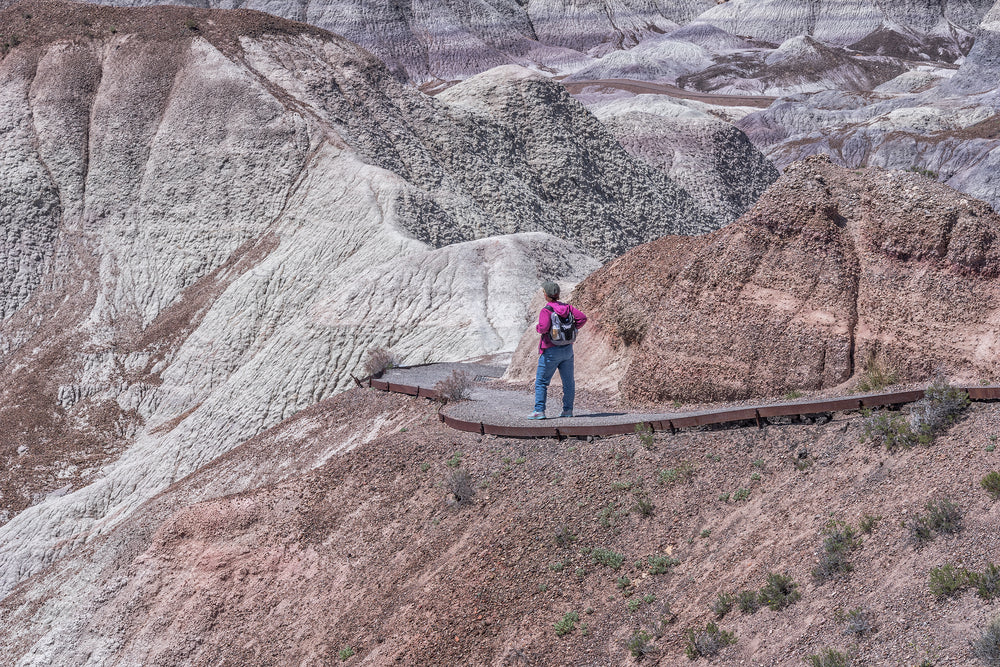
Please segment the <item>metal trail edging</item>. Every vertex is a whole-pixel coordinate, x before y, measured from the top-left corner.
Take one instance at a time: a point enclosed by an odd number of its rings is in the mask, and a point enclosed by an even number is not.
[[[551,427],[542,425],[508,426],[461,420],[439,411],[439,419],[454,430],[506,437],[551,437],[556,438],[632,434],[641,423],[655,431],[669,431],[673,434],[680,428],[714,425],[734,422],[753,421],[762,428],[767,417],[808,415],[905,404],[917,401],[924,396],[924,389],[883,393],[855,395],[795,403],[779,403],[704,411],[676,415],[660,420],[621,423]],[[440,398],[439,390],[382,381],[373,375],[361,380],[354,379],[359,386],[367,385],[378,390],[435,400]],[[956,387],[969,395],[970,401],[1000,401],[1000,385]]]

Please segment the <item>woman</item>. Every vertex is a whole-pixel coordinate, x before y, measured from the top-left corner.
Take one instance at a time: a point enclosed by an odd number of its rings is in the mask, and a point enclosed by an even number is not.
[[[548,386],[555,372],[559,371],[563,389],[563,409],[559,417],[572,417],[575,394],[573,343],[576,333],[587,321],[586,315],[570,305],[559,301],[560,291],[559,285],[548,280],[541,286],[548,304],[540,311],[536,331],[541,334],[539,346],[539,359],[536,376],[535,389],[535,407],[528,419],[545,419],[545,411]],[[555,328],[556,338],[552,337]]]

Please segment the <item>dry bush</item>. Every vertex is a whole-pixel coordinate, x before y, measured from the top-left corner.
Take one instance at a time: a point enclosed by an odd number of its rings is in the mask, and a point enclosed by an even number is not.
[[[997,618],[986,628],[978,639],[974,641],[972,647],[974,655],[983,663],[992,667],[1000,667],[1000,618]]]
[[[881,358],[880,360],[874,351],[870,352],[855,389],[860,392],[867,392],[880,391],[898,382],[898,375],[893,366]]]
[[[473,378],[469,373],[462,371],[454,370],[450,375],[437,383],[435,387],[439,394],[439,398],[446,402],[451,402],[463,400],[467,400],[471,397],[471,393],[473,384]]]
[[[365,368],[366,373],[371,376],[377,376],[389,369],[396,367],[400,365],[400,361],[396,355],[386,348],[380,347],[369,348],[366,353]]]
[[[722,630],[713,622],[709,622],[703,631],[689,628],[686,633],[687,641],[685,652],[689,659],[694,660],[701,656],[708,657],[714,656],[723,648],[737,641],[734,633]]]
[[[458,469],[451,472],[445,480],[445,487],[451,495],[450,502],[456,505],[463,505],[471,502],[475,492],[471,475],[465,469]]]

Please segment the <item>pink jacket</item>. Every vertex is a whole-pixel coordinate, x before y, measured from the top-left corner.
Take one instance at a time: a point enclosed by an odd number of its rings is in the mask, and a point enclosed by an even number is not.
[[[538,333],[542,334],[539,345],[539,355],[546,349],[554,346],[548,334],[549,329],[551,325],[551,316],[547,308],[543,308],[540,312],[536,329]],[[582,329],[587,320],[586,315],[582,312],[569,304],[558,302],[548,302],[546,305],[554,310],[560,316],[565,317],[567,312],[571,311],[578,329]]]

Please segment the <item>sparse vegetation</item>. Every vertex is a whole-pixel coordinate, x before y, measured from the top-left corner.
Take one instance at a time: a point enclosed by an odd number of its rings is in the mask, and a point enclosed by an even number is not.
[[[197,21],[193,18],[189,18],[185,20],[185,26],[188,30],[193,31],[199,31],[199,25]]]
[[[690,480],[696,469],[694,465],[689,462],[682,462],[676,468],[665,469],[660,471],[658,477],[659,484],[672,484],[677,482]]]
[[[750,490],[743,488],[739,488],[733,495],[733,499],[736,503],[747,499],[750,494]]]
[[[624,555],[608,549],[598,548],[594,548],[590,554],[594,564],[602,565],[618,571],[624,561]]]
[[[929,585],[930,591],[936,598],[941,599],[954,595],[964,588],[969,582],[969,572],[962,568],[956,568],[950,564],[945,565],[931,569],[929,575],[930,580]]]
[[[797,390],[789,390],[784,396],[784,400],[794,400],[802,397],[805,394],[801,391]]]
[[[759,601],[757,592],[749,590],[738,592],[737,599],[737,604],[743,614],[752,614],[759,610],[761,605]]]
[[[1000,667],[1000,616],[987,626],[979,637],[972,643],[972,649],[973,655],[986,665],[993,667]]]
[[[846,614],[839,614],[837,620],[845,626],[842,633],[855,636],[862,636],[870,632],[873,628],[870,615],[867,611],[861,608],[850,609]]]
[[[563,524],[557,528],[554,535],[554,539],[557,545],[561,547],[567,547],[577,540],[576,534],[567,525]]]
[[[967,393],[952,386],[942,377],[937,377],[931,385],[926,389],[924,398],[913,404],[910,418],[912,430],[919,435],[929,438],[941,430],[954,423],[963,412],[968,408],[970,401]]]
[[[606,507],[602,508],[598,515],[598,521],[601,526],[605,528],[612,528],[616,526],[621,517],[622,513],[614,502],[610,502]]]
[[[1000,595],[1000,567],[991,563],[986,566],[985,571],[981,573],[969,572],[969,583],[977,589],[977,594],[981,599],[990,600]]]
[[[911,520],[908,525],[908,530],[911,540],[918,548],[934,538],[936,534],[953,534],[959,532],[962,526],[961,510],[946,498],[929,501],[925,507],[928,513],[918,515]]]
[[[616,585],[619,590],[626,591],[631,585],[631,581],[628,577],[623,575],[619,577],[616,581]]]
[[[452,454],[450,458],[445,461],[445,462],[448,467],[457,468],[461,465],[461,462],[465,452],[457,451]]]
[[[392,368],[396,367],[400,365],[399,360],[396,355],[384,347],[375,347],[369,349],[366,354],[366,358],[364,366],[367,374],[371,376],[377,376]]]
[[[471,396],[473,381],[472,375],[464,371],[454,370],[449,376],[436,383],[435,388],[438,392],[440,400],[447,402],[455,402],[463,400],[468,400]]]
[[[874,412],[863,410],[862,432],[861,437],[862,442],[869,442],[877,446],[884,446],[890,451],[914,446],[918,442],[918,438],[911,428],[909,423],[903,415],[886,410]]]
[[[653,503],[647,494],[641,494],[636,496],[636,502],[635,509],[642,517],[651,517],[654,513],[655,508]]]
[[[725,592],[720,592],[714,601],[709,605],[711,610],[716,616],[716,620],[722,620],[727,613],[731,610],[736,600],[732,594]]]
[[[555,631],[557,636],[562,636],[571,632],[575,629],[575,625],[579,620],[579,614],[576,612],[568,612],[558,621],[554,625]]]
[[[924,168],[913,166],[906,171],[908,171],[934,180],[938,180],[938,172]]]
[[[648,556],[649,573],[653,575],[667,574],[670,569],[680,564],[680,560],[669,556],[664,555],[662,556]]]
[[[861,533],[867,534],[871,534],[881,519],[880,516],[864,514],[859,521],[859,529]]]
[[[880,391],[894,384],[898,381],[896,372],[885,360],[879,359],[876,352],[870,352],[856,386],[856,390],[860,392],[871,392]]]
[[[643,630],[635,632],[625,643],[625,646],[631,655],[639,660],[656,655],[660,651],[651,643],[652,637],[646,632]]]
[[[699,657],[710,657],[716,655],[722,648],[734,644],[737,640],[734,633],[722,630],[713,622],[708,622],[704,630],[690,629],[686,631],[687,644],[685,650],[685,655],[693,661]]]
[[[349,658],[355,655],[355,651],[352,647],[348,645],[338,651],[338,656],[341,661],[345,661]]]
[[[797,589],[797,585],[787,574],[769,573],[765,584],[760,590],[758,595],[760,603],[767,606],[774,611],[779,611],[796,602],[801,598],[801,594]]]
[[[850,659],[845,653],[829,648],[825,648],[817,654],[811,654],[806,658],[806,662],[813,667],[847,667],[850,663]]]
[[[996,471],[992,471],[983,477],[980,482],[983,489],[988,492],[994,501],[1000,499],[1000,472]]]
[[[632,599],[626,602],[626,607],[630,613],[634,613],[638,610],[641,601],[638,599]]]
[[[853,568],[848,559],[849,553],[858,547],[860,543],[853,528],[849,525],[842,522],[832,522],[824,531],[824,538],[818,566],[813,570],[813,575],[818,581],[822,582],[840,574],[850,572]]]
[[[638,441],[647,449],[652,449],[654,442],[654,433],[652,428],[648,423],[643,422],[636,425],[635,431]]]

